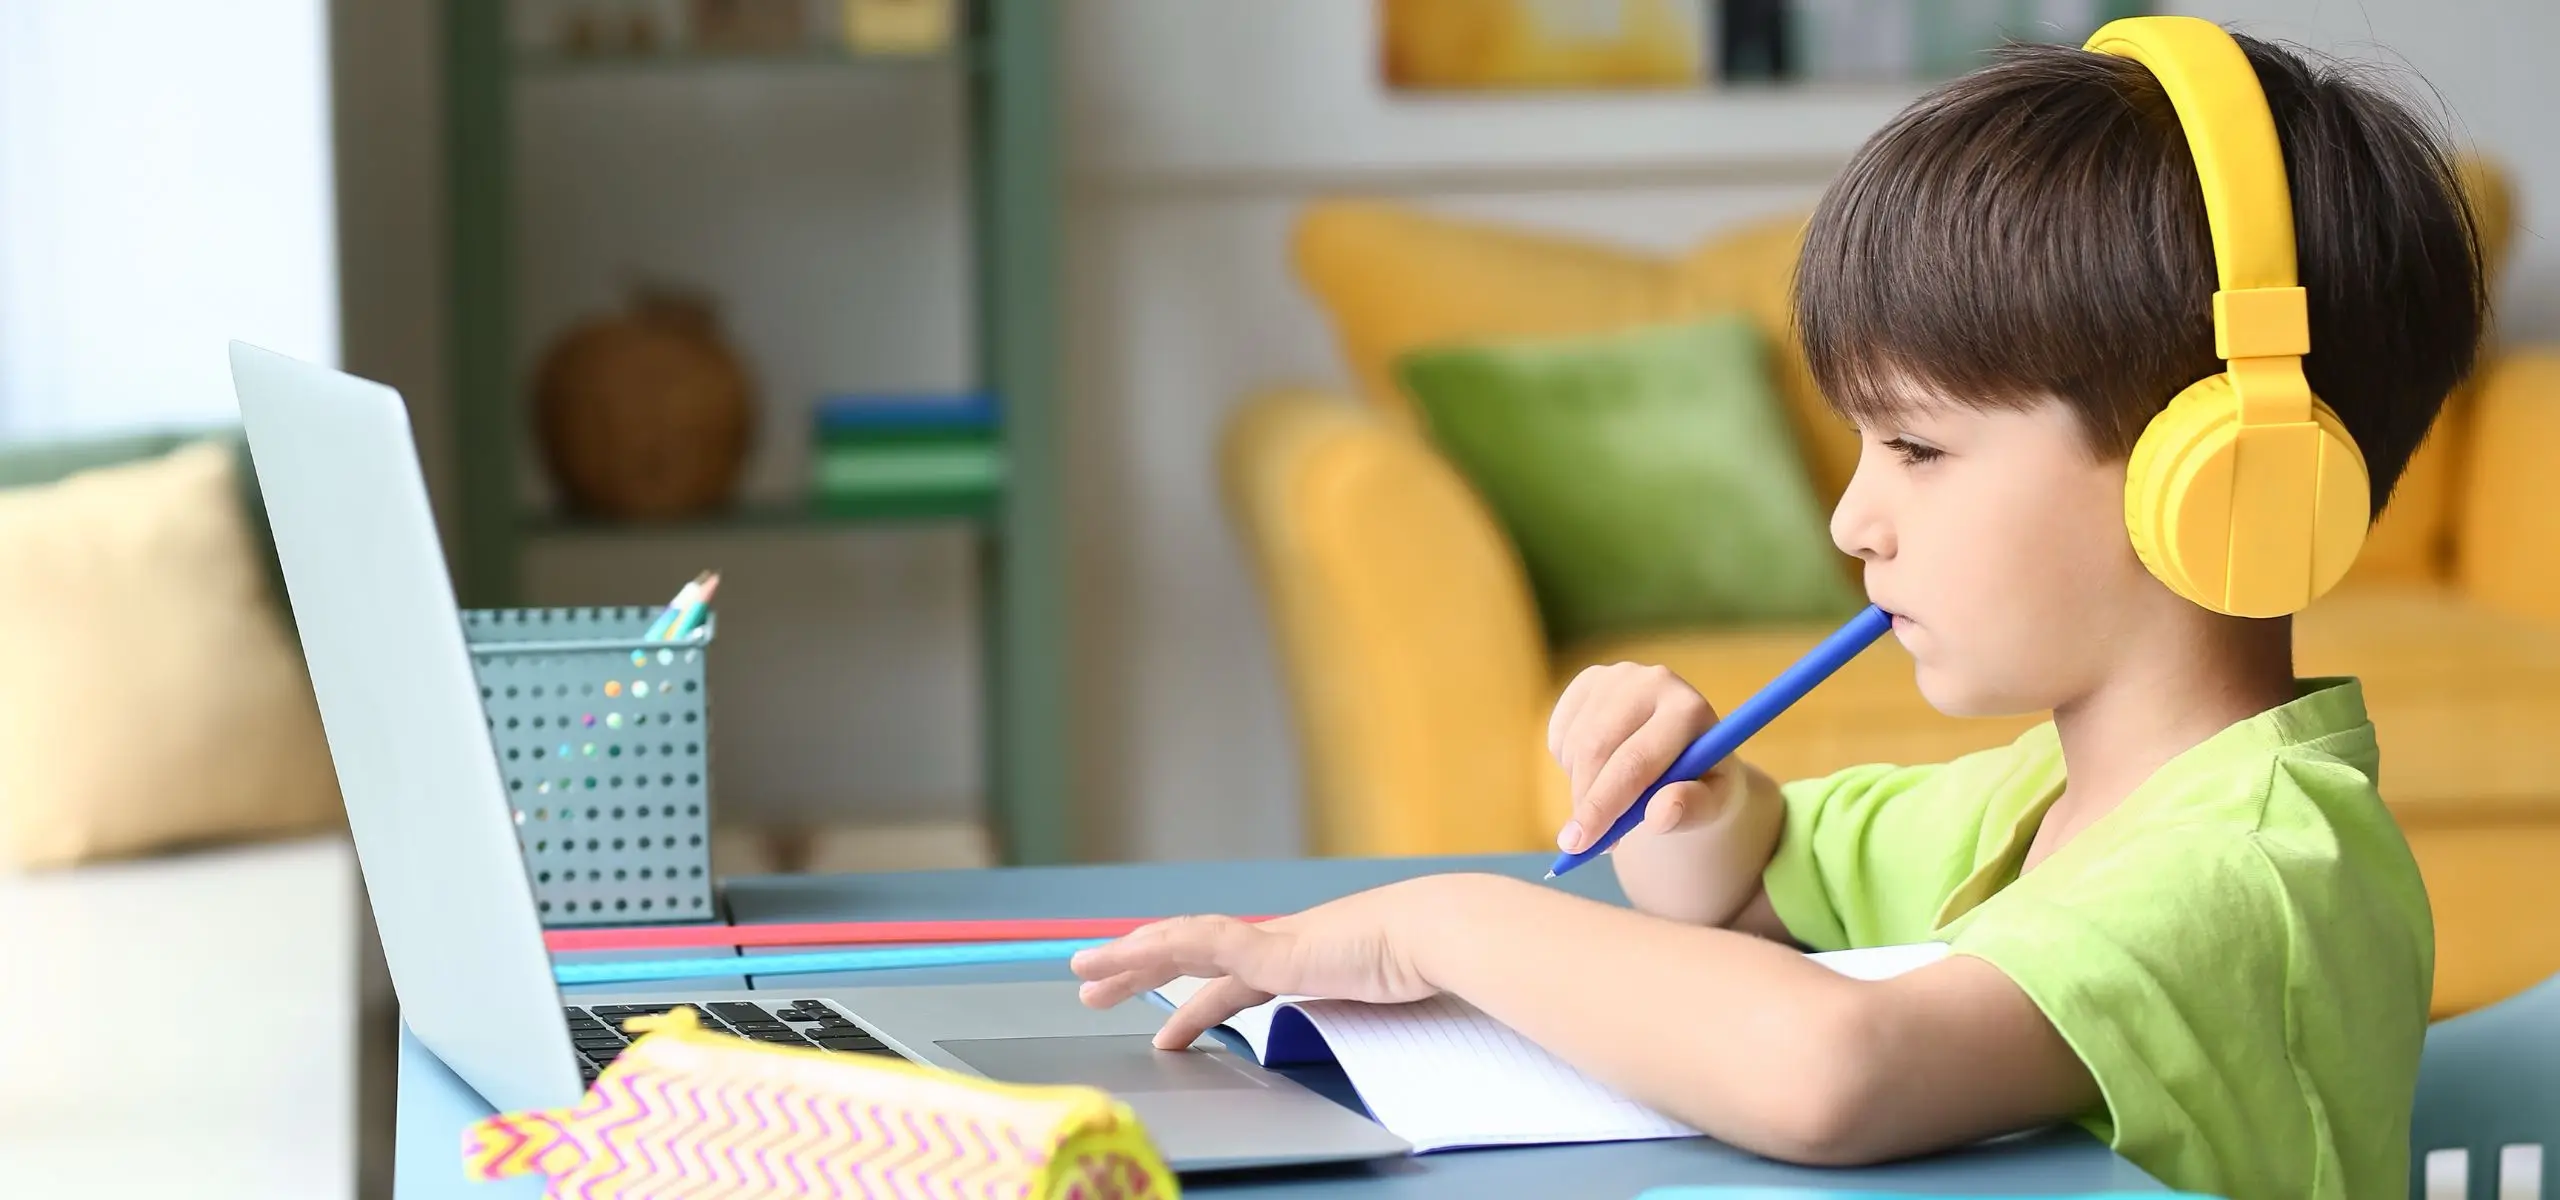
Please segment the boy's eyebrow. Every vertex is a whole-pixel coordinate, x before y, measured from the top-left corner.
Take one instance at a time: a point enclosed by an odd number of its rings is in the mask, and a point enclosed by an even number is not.
[[[1971,406],[1906,386],[1861,389],[1850,404],[1834,405],[1851,424],[1863,427],[1902,424],[1918,418],[1970,410]]]

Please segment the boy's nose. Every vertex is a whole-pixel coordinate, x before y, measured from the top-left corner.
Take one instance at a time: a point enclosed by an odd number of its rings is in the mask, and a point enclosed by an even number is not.
[[[1843,552],[1868,562],[1889,558],[1892,553],[1892,539],[1889,521],[1885,518],[1882,506],[1873,501],[1872,488],[1863,485],[1869,474],[1863,463],[1853,475],[1831,517],[1829,530],[1836,547]]]

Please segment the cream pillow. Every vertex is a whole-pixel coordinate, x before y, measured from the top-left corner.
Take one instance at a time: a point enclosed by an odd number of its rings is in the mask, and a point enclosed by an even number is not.
[[[226,443],[207,441],[149,460],[81,472],[58,482],[0,492],[0,629],[9,630],[7,666],[0,670],[0,852],[23,867],[55,867],[190,846],[307,833],[344,825],[342,809],[308,677],[277,610],[242,515],[235,454]]]

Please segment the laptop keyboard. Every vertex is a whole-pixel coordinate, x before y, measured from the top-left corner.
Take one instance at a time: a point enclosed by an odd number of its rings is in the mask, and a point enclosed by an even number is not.
[[[835,1053],[901,1056],[818,999],[800,999],[785,1005],[738,1001],[689,1005],[706,1031],[774,1044],[819,1049]],[[669,1012],[679,1004],[566,1007],[563,1011],[578,1055],[582,1079],[591,1084],[631,1041],[620,1030],[621,1023],[633,1017]]]

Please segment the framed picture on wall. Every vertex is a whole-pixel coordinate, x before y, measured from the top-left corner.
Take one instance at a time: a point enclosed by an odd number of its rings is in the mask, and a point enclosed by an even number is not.
[[[1986,50],[2011,40],[2078,44],[2107,20],[2150,12],[2148,0],[1375,0],[1381,78],[1390,89],[1409,91],[1609,91],[1700,88],[1726,82],[1889,83],[1950,78],[1979,64]]]
[[[1390,88],[1413,90],[1607,90],[1700,87],[1709,77],[1710,10],[1716,0],[1376,0],[1382,77]]]

